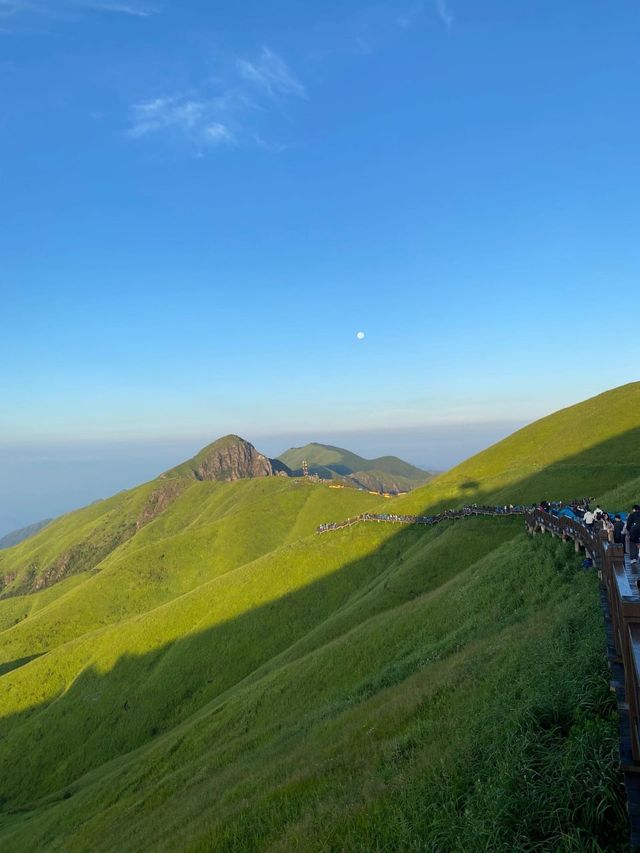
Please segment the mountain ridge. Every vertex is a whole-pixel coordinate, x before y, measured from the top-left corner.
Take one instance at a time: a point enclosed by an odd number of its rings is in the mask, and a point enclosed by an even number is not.
[[[33,536],[49,524],[54,519],[48,518],[37,522],[33,523],[24,527],[11,531],[0,538],[0,550],[6,549],[12,547]]]
[[[388,455],[369,460],[343,448],[316,442],[312,442],[302,447],[291,448],[277,457],[281,461],[297,476],[301,475],[303,462],[307,463],[309,472],[325,480],[342,480],[358,488],[386,492],[398,492],[407,491],[425,482],[433,475],[394,456]]]

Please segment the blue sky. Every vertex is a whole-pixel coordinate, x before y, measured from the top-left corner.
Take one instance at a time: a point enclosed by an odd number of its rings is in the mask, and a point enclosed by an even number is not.
[[[343,431],[429,429],[525,421],[637,377],[637,335],[624,303],[636,289],[640,265],[638,111],[640,8],[634,0],[472,0],[409,0],[405,2],[221,2],[110,0],[0,0],[0,294],[2,307],[0,445],[125,441],[188,441],[232,431],[249,436],[322,435]]]

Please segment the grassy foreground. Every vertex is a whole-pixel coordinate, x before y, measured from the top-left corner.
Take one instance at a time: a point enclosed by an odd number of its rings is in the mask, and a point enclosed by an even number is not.
[[[623,790],[617,768],[617,723],[608,687],[596,577],[582,571],[571,549],[554,540],[527,539],[517,518],[476,518],[425,528],[364,525],[318,537],[315,526],[390,504],[368,494],[275,478],[227,483],[157,480],[54,522],[35,537],[0,555],[0,849],[14,851],[264,850],[361,851],[626,850],[627,834]],[[640,410],[637,384],[593,400],[534,425],[395,503],[393,507],[458,505],[469,496],[558,496],[589,491],[589,483],[614,490],[604,503],[638,500]]]
[[[337,627],[289,648],[161,733],[145,732],[141,744],[112,761],[107,739],[87,745],[102,760],[86,775],[66,771],[27,745],[47,738],[43,718],[21,741],[21,752],[10,757],[16,774],[3,767],[5,815],[0,822],[0,843],[13,850],[138,850],[147,848],[173,850],[405,850],[624,849],[626,841],[622,792],[616,771],[617,729],[606,678],[594,576],[582,572],[570,550],[551,540],[528,541],[520,534],[438,588],[379,609],[370,601],[368,619],[354,600]],[[89,680],[61,714],[86,713],[87,705],[111,691],[130,697],[128,709],[107,704],[112,728],[122,716],[139,714],[129,666],[118,663],[110,670]],[[184,684],[176,673],[206,649],[208,638],[202,634],[174,649],[174,678],[159,678],[152,693],[157,706],[145,708],[148,726],[178,694],[185,703]],[[245,626],[253,643],[264,637],[261,620]],[[86,749],[86,732],[78,726],[75,747]],[[61,721],[48,710],[52,728]],[[13,719],[14,739],[22,726]],[[75,739],[70,727],[64,739]]]

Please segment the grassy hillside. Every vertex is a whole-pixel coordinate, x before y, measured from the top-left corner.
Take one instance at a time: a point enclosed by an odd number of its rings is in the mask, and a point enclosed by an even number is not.
[[[534,502],[544,499],[570,499],[587,496],[599,496],[640,475],[640,382],[620,387],[537,421],[436,478],[424,487],[401,499],[400,505],[407,511],[473,502]]]
[[[0,598],[37,590],[50,586],[71,575],[87,571],[94,571],[108,555],[133,537],[148,523],[163,512],[185,489],[193,485],[190,480],[168,482],[153,481],[130,491],[122,492],[107,500],[97,502],[81,510],[59,518],[33,537],[15,547],[0,552]]]
[[[350,477],[358,484],[368,488],[377,489],[387,487],[394,490],[408,490],[427,481],[432,475],[394,456],[386,456],[368,460],[342,448],[316,443],[311,443],[303,447],[290,449],[277,458],[284,463],[296,474],[301,474],[303,460],[308,463],[310,473],[316,474],[323,479]]]
[[[13,851],[266,850],[625,850],[626,832],[621,784],[616,768],[617,726],[607,681],[596,577],[582,571],[572,549],[555,540],[527,539],[517,518],[478,518],[426,528],[363,525],[322,536],[313,534],[317,524],[390,504],[366,493],[272,477],[221,484],[178,477],[152,482],[59,520],[32,539],[0,555],[0,575],[15,574],[0,604],[0,848]],[[612,500],[636,499],[637,424],[625,405],[638,400],[635,384],[558,414],[555,428],[548,418],[467,462],[457,472],[392,503],[394,507],[460,502],[469,495],[505,495],[505,500],[546,483],[545,496],[613,488]],[[20,591],[70,551],[85,555],[71,574],[27,595]]]
[[[410,849],[429,839],[433,849],[511,849],[520,835],[554,845],[560,831],[577,846],[582,836],[623,848],[618,782],[615,773],[616,732],[603,667],[601,629],[593,578],[583,574],[557,544],[533,544],[511,529],[512,541],[472,563],[470,547],[453,573],[451,558],[466,537],[459,533],[440,552],[449,557],[436,584],[410,567],[406,579],[399,560],[359,558],[348,568],[311,569],[302,586],[273,602],[262,597],[260,579],[235,578],[234,588],[246,590],[237,614],[208,609],[224,592],[162,608],[149,623],[85,639],[5,675],[1,762],[5,817],[0,819],[0,839],[11,849],[93,850],[186,849],[376,849]],[[364,551],[372,545],[365,531],[339,534],[331,547],[318,541],[317,549]],[[300,560],[281,558],[271,571],[288,578]],[[406,542],[415,559],[428,557],[428,542]],[[580,801],[583,813],[575,816],[573,800]],[[55,673],[66,673],[66,680],[57,684]]]
[[[59,597],[57,585],[37,595],[0,599],[0,625],[5,612],[10,612],[11,629],[0,636],[0,666],[46,651],[91,630],[143,613],[275,550],[312,534],[319,523],[335,513],[345,517],[378,506],[378,499],[350,490],[335,492],[321,486],[294,484],[280,478],[239,481],[231,484],[191,481],[165,512],[107,553],[84,577],[81,585],[75,584]],[[67,516],[54,538],[47,542],[52,561],[69,550],[69,541],[85,542],[87,523],[85,510]],[[14,568],[30,560],[45,547],[33,541],[6,552],[6,563]],[[125,514],[131,504],[144,506],[148,495],[155,492],[156,484],[152,483],[119,497],[118,505]],[[34,612],[33,601],[54,596],[54,602]],[[75,529],[75,541],[70,533]]]
[[[49,518],[32,524],[9,533],[0,538],[0,550],[12,547],[33,536],[50,523],[52,519]]]

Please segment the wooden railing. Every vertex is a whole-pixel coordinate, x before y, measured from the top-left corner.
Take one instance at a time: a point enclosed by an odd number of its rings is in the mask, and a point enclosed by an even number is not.
[[[601,601],[605,615],[609,663],[611,674],[611,688],[615,691],[618,708],[620,739],[620,763],[624,774],[631,833],[631,849],[640,853],[640,572],[625,561],[623,545],[610,543],[605,532],[599,528],[588,528],[583,522],[530,507],[508,507],[468,506],[458,510],[447,510],[436,515],[422,516],[365,513],[343,521],[324,524],[317,529],[317,533],[325,533],[365,522],[423,525],[436,524],[446,520],[478,516],[523,515],[527,531],[532,535],[547,533],[574,543],[576,552],[583,551],[593,562],[602,583]]]
[[[440,523],[444,521],[477,516],[505,517],[503,516],[523,515],[527,509],[522,506],[508,506],[502,507],[480,506],[466,506],[459,510],[446,510],[438,514],[423,516],[419,516],[387,513],[383,514],[363,513],[339,522],[332,522],[320,525],[315,532],[321,534],[346,528],[357,524],[370,522],[412,525],[431,525]]]
[[[625,560],[623,545],[609,543],[605,533],[588,530],[585,525],[572,519],[554,516],[539,509],[525,511],[525,523],[529,534],[548,533],[575,542],[576,551],[584,549],[586,555],[592,559],[606,591],[609,607],[613,648],[613,663],[620,662],[624,670],[624,698],[622,710],[628,705],[630,729],[630,749],[634,766],[622,766],[625,770],[638,772],[640,767],[640,572]]]

